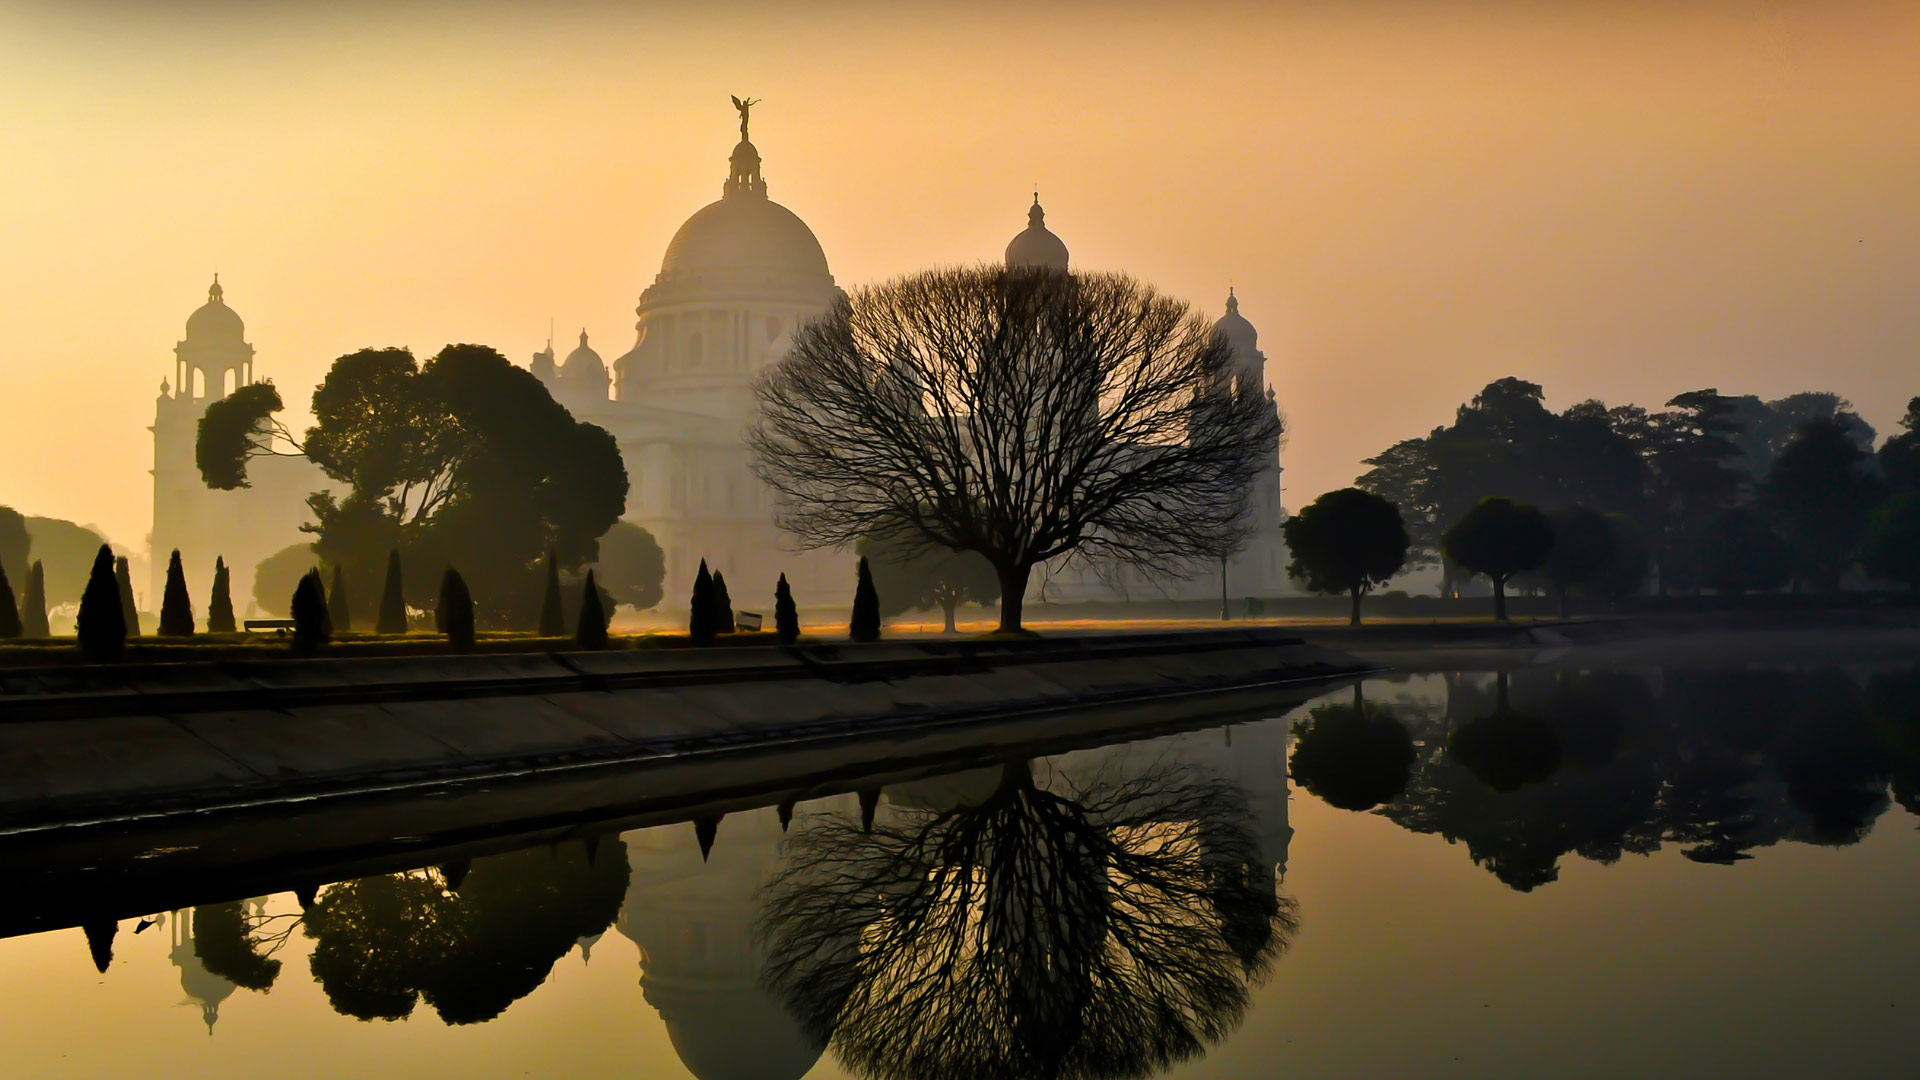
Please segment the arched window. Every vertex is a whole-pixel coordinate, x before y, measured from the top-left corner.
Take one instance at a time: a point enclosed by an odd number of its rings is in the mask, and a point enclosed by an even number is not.
[[[204,397],[206,393],[206,378],[204,369],[196,367],[191,372],[192,383],[191,388],[191,396],[196,399]]]
[[[236,388],[238,374],[237,370],[229,368],[223,370],[221,378],[221,397],[230,396]]]

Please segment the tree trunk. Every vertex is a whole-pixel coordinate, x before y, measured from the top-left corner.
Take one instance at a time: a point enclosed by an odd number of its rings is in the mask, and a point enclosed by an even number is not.
[[[943,611],[944,619],[943,634],[954,634],[956,630],[956,620],[955,616],[957,601],[949,599],[942,602],[941,606]]]
[[[1223,622],[1231,619],[1228,595],[1228,558],[1223,556],[1221,560],[1221,618]]]
[[[1492,581],[1494,590],[1495,610],[1495,617],[1497,621],[1507,621],[1505,586],[1505,578],[1498,575],[1492,575]]]
[[[1351,603],[1350,626],[1356,627],[1361,625],[1361,608],[1362,588],[1356,585],[1351,590]]]
[[[1030,564],[1014,567],[1002,567],[997,570],[1001,590],[1000,603],[1000,632],[1019,632],[1022,628],[1022,609],[1025,590],[1030,572]]]

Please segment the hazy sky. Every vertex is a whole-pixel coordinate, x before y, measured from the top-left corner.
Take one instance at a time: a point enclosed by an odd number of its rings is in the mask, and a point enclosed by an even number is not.
[[[1079,267],[1126,269],[1217,313],[1231,283],[1257,326],[1291,430],[1285,458],[1288,506],[1354,479],[1363,457],[1441,422],[1485,381],[1512,373],[1543,383],[1555,408],[1589,396],[1651,404],[1703,385],[1770,396],[1821,388],[1847,395],[1884,434],[1920,387],[1920,5],[1909,3],[1279,3],[1255,5],[732,4],[0,3],[0,320],[12,353],[0,406],[0,503],[100,525],[118,542],[141,544],[150,523],[153,395],[215,269],[258,351],[255,368],[301,405],[333,357],[362,346],[487,342],[524,364],[553,323],[563,344],[584,326],[609,360],[632,344],[633,306],[680,221],[719,194],[736,121],[726,95],[749,94],[771,194],[813,226],[842,285],[938,264],[996,258],[1023,220],[1034,183]]]

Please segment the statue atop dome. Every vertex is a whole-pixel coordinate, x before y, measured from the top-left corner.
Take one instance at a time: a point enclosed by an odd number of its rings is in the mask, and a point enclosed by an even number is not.
[[[761,99],[743,98],[730,95],[733,104],[740,115],[740,130],[742,143],[748,141],[749,114],[752,106],[759,103]]]

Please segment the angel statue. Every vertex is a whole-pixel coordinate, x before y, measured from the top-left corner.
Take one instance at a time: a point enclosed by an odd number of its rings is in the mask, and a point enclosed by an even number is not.
[[[740,124],[741,138],[743,142],[748,141],[749,112],[752,106],[759,103],[759,99],[745,98],[730,95],[733,104],[740,115]]]

